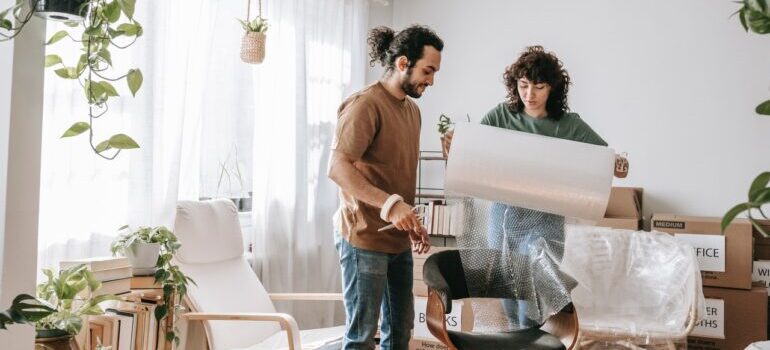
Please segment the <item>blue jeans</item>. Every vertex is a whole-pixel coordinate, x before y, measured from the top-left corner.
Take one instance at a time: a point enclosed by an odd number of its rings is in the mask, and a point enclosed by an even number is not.
[[[343,293],[346,312],[346,328],[342,350],[375,349],[374,337],[377,330],[378,320],[382,312],[380,331],[381,340],[380,345],[381,350],[407,350],[413,324],[414,313],[413,280],[413,258],[410,250],[397,254],[389,254],[357,248],[351,245],[337,233],[335,233],[335,243],[340,259],[342,274]]]

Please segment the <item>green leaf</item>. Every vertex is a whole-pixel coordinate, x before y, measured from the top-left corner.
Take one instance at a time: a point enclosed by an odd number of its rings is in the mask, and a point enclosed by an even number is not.
[[[725,230],[738,214],[750,209],[752,207],[747,203],[742,203],[735,206],[728,211],[723,217],[721,224],[721,230],[723,234]]]
[[[62,63],[62,60],[60,56],[52,54],[53,55],[47,55],[45,58],[45,67],[47,68],[52,66],[58,64]]]
[[[105,89],[99,82],[95,82],[87,80],[84,87],[85,89],[85,93],[90,103],[95,103],[99,101],[102,97],[104,95],[107,93]]]
[[[123,134],[117,134],[112,136],[109,140],[109,144],[112,148],[121,149],[132,149],[139,148],[139,146],[132,138],[127,135]]]
[[[113,86],[113,85],[106,81],[101,81],[97,83],[102,86],[105,91],[107,96],[119,96],[118,92],[116,90]]]
[[[90,127],[89,123],[85,122],[75,122],[61,137],[61,138],[70,137],[78,135],[90,129]]]
[[[6,30],[12,30],[13,24],[10,20],[3,18],[1,18],[0,21],[0,28],[2,28]]]
[[[52,35],[48,41],[47,40],[46,45],[50,45],[56,42],[57,42],[68,35],[68,34],[66,31],[62,30],[63,31],[59,31]]]
[[[118,21],[120,17],[121,11],[120,5],[117,0],[115,0],[108,4],[104,9],[104,14],[107,19],[108,22],[113,23],[117,22]]]
[[[64,68],[56,69],[55,72],[59,77],[67,79],[74,79],[78,78],[78,75],[75,67],[66,67]]]
[[[770,232],[764,228],[761,224],[752,218],[749,218],[749,219],[754,227],[759,233],[765,237],[765,238],[770,237]]]
[[[155,310],[155,316],[156,320],[160,321],[161,320],[165,317],[168,311],[168,307],[165,305],[158,305]]]
[[[761,190],[765,189],[770,181],[770,172],[763,172],[754,179],[750,187],[748,197],[751,202],[755,202]]]
[[[102,49],[98,51],[97,55],[103,59],[105,61],[111,66],[112,66],[111,54],[109,50],[106,48],[102,48]]]
[[[133,19],[134,12],[135,8],[135,0],[118,0],[120,6],[123,13],[125,13],[128,18]]]
[[[109,144],[109,140],[107,140],[100,142],[95,148],[96,152],[99,153],[103,152],[111,148]]]
[[[127,75],[127,83],[130,90],[133,96],[135,97],[137,92],[141,87],[143,80],[143,75],[139,69],[131,69]]]
[[[136,36],[141,31],[141,27],[135,24],[129,23],[123,23],[117,27],[117,30],[128,36]]]
[[[92,36],[101,36],[102,32],[102,27],[97,25],[98,26],[91,26],[87,28],[84,32],[85,35]]]
[[[756,107],[755,111],[757,114],[766,115],[770,115],[770,100],[767,100],[760,104]]]

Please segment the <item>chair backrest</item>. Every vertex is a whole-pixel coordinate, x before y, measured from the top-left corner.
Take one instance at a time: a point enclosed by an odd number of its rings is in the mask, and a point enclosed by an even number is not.
[[[275,309],[265,289],[249,265],[244,255],[242,235],[237,210],[232,201],[226,200],[196,201],[180,201],[177,205],[175,233],[182,245],[177,254],[176,261],[184,273],[192,278],[198,284],[189,286],[188,296],[194,310],[200,312],[211,312],[224,313],[275,312]],[[276,323],[236,321],[207,321],[206,326],[212,350],[248,347],[258,343],[279,331],[280,327]]]
[[[566,229],[565,253],[562,263],[562,269],[578,281],[578,287],[572,291],[572,298],[581,320],[581,333],[604,338],[639,338],[674,339],[686,336],[704,302],[697,259],[691,247],[664,233],[623,230],[588,226],[573,226]]]

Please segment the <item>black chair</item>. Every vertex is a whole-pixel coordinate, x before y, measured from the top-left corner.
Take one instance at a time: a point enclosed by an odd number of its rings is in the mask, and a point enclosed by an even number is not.
[[[578,333],[577,315],[573,308],[569,307],[552,317],[541,327],[535,327],[526,329],[487,334],[446,330],[445,315],[451,312],[452,300],[471,298],[489,298],[489,295],[471,295],[466,282],[466,276],[461,259],[460,250],[448,250],[433,254],[426,261],[423,268],[423,278],[428,288],[428,297],[426,315],[427,326],[431,333],[451,350],[499,350],[510,349],[555,350],[572,349],[575,344]],[[499,256],[494,255],[494,251],[479,249],[479,255],[491,260],[485,263],[492,267],[499,263]],[[565,347],[565,342],[570,345]]]

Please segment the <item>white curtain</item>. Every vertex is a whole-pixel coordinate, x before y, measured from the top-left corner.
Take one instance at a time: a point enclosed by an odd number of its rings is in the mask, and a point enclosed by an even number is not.
[[[367,0],[263,0],[263,14],[269,21],[266,61],[257,66],[242,63],[238,56],[243,32],[236,18],[245,18],[247,1],[166,0],[138,2],[136,18],[144,25],[144,35],[128,50],[113,50],[113,59],[118,73],[137,66],[144,72],[144,84],[137,97],[132,99],[124,83],[117,86],[122,97],[110,102],[110,113],[96,121],[97,142],[122,131],[135,138],[142,148],[124,152],[114,161],[103,160],[90,152],[84,135],[68,139],[58,138],[74,121],[87,121],[87,109],[79,84],[46,71],[43,140],[39,259],[39,267],[57,267],[59,260],[105,255],[118,227],[124,225],[172,225],[176,200],[218,196],[243,197],[253,190],[253,232],[247,231],[247,242],[254,242],[253,266],[270,292],[337,292],[341,290],[338,261],[332,239],[331,217],[337,206],[337,188],[325,175],[338,104],[350,93],[363,87],[366,59],[365,37],[368,8]],[[280,310],[294,314],[304,328],[341,324],[344,319],[341,302],[278,304]],[[80,49],[76,43],[64,44],[65,40],[48,48],[48,54],[58,53],[72,66]],[[51,24],[49,36],[64,26]],[[252,1],[252,18],[258,11],[257,1]],[[223,178],[223,167],[231,176]],[[234,168],[243,172],[235,176]]]
[[[146,33],[127,50],[112,49],[112,56],[116,69],[112,76],[125,73],[129,68],[140,67],[144,76],[144,83],[136,98],[132,98],[124,82],[115,84],[122,97],[109,102],[109,112],[94,123],[96,143],[116,133],[127,133],[140,144],[141,149],[124,151],[113,161],[104,160],[93,154],[87,144],[86,134],[66,139],[58,138],[73,122],[87,120],[87,108],[81,88],[75,81],[61,79],[50,70],[46,70],[44,111],[38,267],[57,267],[60,260],[109,255],[109,244],[114,238],[117,228],[125,224],[149,226],[173,224],[175,204],[178,199],[197,199],[200,185],[200,126],[204,104],[214,104],[216,96],[207,96],[207,74],[216,34],[211,22],[206,20],[212,4],[204,0],[138,2],[135,18],[143,24]],[[47,48],[47,54],[60,54],[68,65],[73,65],[79,54],[79,44],[64,40]],[[49,22],[48,36],[67,27],[55,22]]]
[[[271,23],[267,41],[267,57],[263,65],[255,71],[256,87],[254,97],[258,106],[254,131],[253,211],[254,223],[254,261],[264,284],[269,292],[339,292],[341,288],[340,272],[336,250],[333,244],[332,216],[337,206],[337,188],[325,174],[339,105],[346,95],[363,87],[366,58],[366,21],[369,4],[363,0],[270,0],[265,2],[265,15]],[[338,325],[344,322],[342,303],[296,302],[292,304],[278,304],[279,309],[293,314],[303,328]]]

